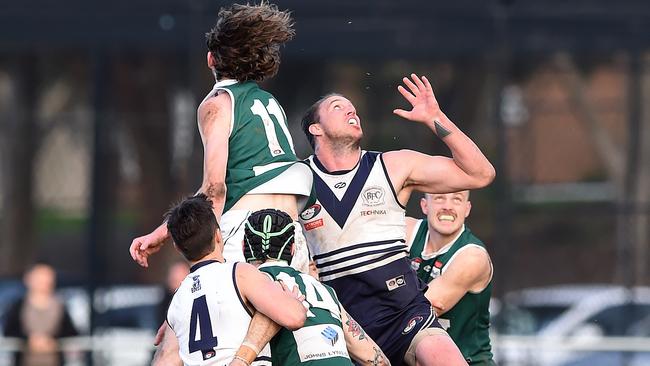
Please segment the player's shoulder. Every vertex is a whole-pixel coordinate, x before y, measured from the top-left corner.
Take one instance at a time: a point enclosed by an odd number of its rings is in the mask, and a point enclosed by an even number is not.
[[[472,243],[468,243],[459,248],[454,255],[454,261],[456,265],[465,268],[475,268],[479,269],[488,267],[490,263],[490,259],[489,255],[487,251],[483,246],[476,244]]]
[[[221,92],[207,98],[200,104],[198,109],[200,114],[202,111],[215,110],[219,110],[227,108],[229,109],[231,105],[231,98],[229,94],[224,92]]]
[[[216,95],[208,98],[200,104],[197,112],[198,114],[198,120],[201,125],[212,122],[216,120],[221,120],[229,123],[232,107],[230,96],[226,93],[220,93]]]

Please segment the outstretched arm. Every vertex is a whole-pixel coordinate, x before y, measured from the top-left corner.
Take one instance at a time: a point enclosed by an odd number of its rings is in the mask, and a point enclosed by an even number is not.
[[[392,151],[384,154],[384,161],[397,191],[405,190],[404,195],[400,195],[400,201],[405,202],[413,189],[420,191],[432,193],[444,193],[484,187],[494,179],[495,171],[492,165],[472,140],[466,135],[441,111],[430,84],[427,78],[411,74],[411,79],[404,77],[403,81],[408,89],[401,85],[397,89],[412,106],[410,111],[395,108],[394,113],[401,117],[409,120],[426,124],[450,149],[453,157],[432,156],[409,150]]]
[[[369,366],[386,365],[390,365],[389,361],[380,348],[365,332],[362,328],[341,306],[341,318],[343,325],[345,339],[348,351],[351,357],[360,364]]]
[[[212,202],[214,214],[219,222],[225,203],[226,186],[225,182],[226,166],[228,158],[228,140],[230,133],[231,113],[231,102],[228,93],[222,93],[202,103],[198,111],[199,129],[204,149],[203,178],[201,187],[197,193],[205,193]],[[159,251],[162,246],[171,241],[165,221],[159,227],[149,234],[135,238],[130,247],[130,253],[133,259],[141,266],[148,267],[148,256]]]

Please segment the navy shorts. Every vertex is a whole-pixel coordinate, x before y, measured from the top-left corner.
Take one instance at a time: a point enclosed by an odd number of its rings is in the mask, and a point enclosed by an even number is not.
[[[368,325],[366,331],[375,341],[390,360],[393,366],[404,365],[404,357],[414,337],[420,330],[428,328],[443,328],[440,325],[433,309],[428,302],[415,305],[410,307],[392,319],[384,321],[378,321],[371,325]]]

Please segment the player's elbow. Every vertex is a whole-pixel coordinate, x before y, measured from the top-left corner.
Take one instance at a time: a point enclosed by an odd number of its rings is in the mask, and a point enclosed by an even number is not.
[[[487,186],[495,180],[496,174],[495,168],[493,166],[490,162],[486,160],[485,164],[474,174],[473,173],[474,179],[474,189],[482,188]]]
[[[226,194],[226,186],[225,182],[222,181],[218,182],[209,182],[203,187],[203,191],[211,201],[216,202],[214,201],[219,201],[224,199]]]
[[[288,329],[293,331],[299,329],[304,325],[306,318],[306,309],[301,305],[292,311],[286,312],[286,317],[283,326]]]

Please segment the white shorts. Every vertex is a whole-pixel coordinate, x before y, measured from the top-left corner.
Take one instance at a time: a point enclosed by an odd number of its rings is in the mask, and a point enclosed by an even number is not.
[[[230,210],[221,216],[220,226],[224,245],[223,256],[228,261],[235,261],[244,262],[243,247],[245,231],[245,221],[252,212],[247,210]],[[289,265],[303,273],[309,273],[309,264],[310,258],[306,243],[306,240],[302,231],[302,227],[298,222],[294,222],[295,238],[294,246],[295,250],[293,258]]]

